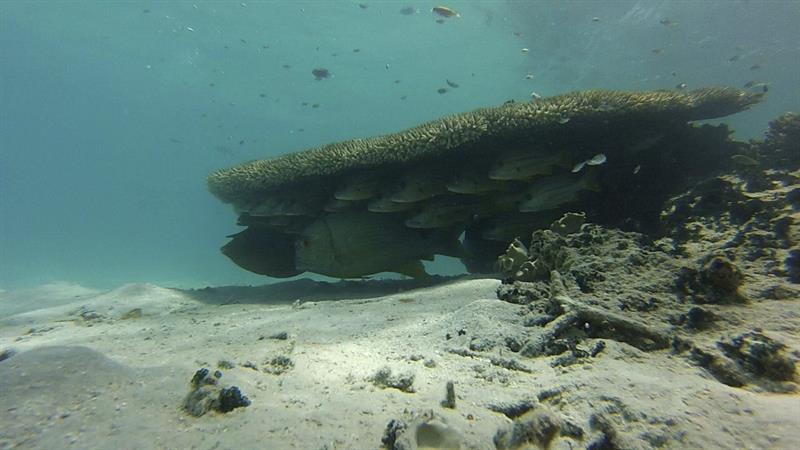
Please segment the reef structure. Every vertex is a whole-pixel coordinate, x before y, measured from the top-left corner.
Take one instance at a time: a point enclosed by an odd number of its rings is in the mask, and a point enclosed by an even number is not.
[[[575,92],[523,103],[514,102],[441,118],[397,133],[336,143],[268,159],[253,161],[210,174],[207,187],[219,200],[233,205],[240,225],[249,227],[223,248],[223,253],[245,269],[275,277],[291,276],[307,271],[344,278],[359,277],[387,270],[423,277],[422,260],[430,260],[436,254],[460,257],[470,271],[487,271],[510,240],[547,226],[570,208],[588,204],[587,199],[621,202],[632,176],[653,181],[645,191],[662,197],[670,185],[657,175],[692,172],[690,166],[734,152],[726,129],[691,127],[688,122],[723,117],[746,109],[759,101],[762,95],[725,87],[711,87],[688,92],[668,91],[623,92],[598,90]],[[587,214],[592,221],[610,214],[607,208]]]

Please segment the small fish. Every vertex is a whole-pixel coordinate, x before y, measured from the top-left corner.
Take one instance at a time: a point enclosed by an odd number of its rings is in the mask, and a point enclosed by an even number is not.
[[[514,32],[513,35],[517,37],[523,37],[524,34],[521,32]]]
[[[368,5],[363,3],[359,3],[358,6],[361,9],[366,9],[370,6]]]
[[[534,91],[530,93],[530,95],[532,99],[537,100],[541,99],[542,97],[543,96]]]
[[[435,202],[424,207],[417,213],[405,220],[404,224],[409,228],[422,229],[431,229],[449,227],[456,225],[463,225],[469,222],[475,214],[473,207],[469,204],[452,203],[452,200],[448,199],[449,203]]]
[[[655,54],[659,54],[662,53],[663,49],[661,48],[651,49],[651,53]]]
[[[532,74],[526,74],[525,77],[526,80],[530,80],[534,79],[534,75]]]
[[[590,166],[594,166],[604,164],[607,160],[607,158],[605,154],[601,153],[595,155],[591,158],[586,161],[586,164]]]
[[[544,178],[532,184],[530,188],[525,192],[525,196],[518,207],[518,212],[535,212],[544,211],[556,208],[564,204],[577,200],[580,193],[584,191],[598,191],[599,187],[594,182],[592,178],[588,174],[578,179],[573,176],[569,176],[563,175]]]
[[[460,85],[448,79],[446,79],[446,84],[451,87],[454,88],[458,88],[459,86]]]
[[[445,20],[443,19],[437,19],[435,22],[439,24],[444,24],[445,22]]]
[[[735,55],[729,58],[728,59],[729,62],[734,62],[738,61],[741,57],[741,55]]]
[[[417,9],[411,6],[408,6],[401,9],[399,10],[400,14],[405,15],[412,15],[416,13],[417,11]]]
[[[638,165],[634,168],[633,173],[635,175],[637,175],[639,173],[641,169],[641,165]]]
[[[400,203],[392,201],[388,196],[383,196],[369,201],[367,205],[367,210],[371,212],[380,213],[390,213],[408,211],[414,209],[417,205],[414,203]]]
[[[591,166],[601,165],[606,162],[607,159],[604,153],[600,153],[590,158],[580,162],[575,165],[572,169],[571,173],[577,173],[581,171],[586,165]]]
[[[658,22],[661,24],[668,27],[673,27],[678,25],[678,23],[671,20],[667,18],[663,19],[662,19]]]
[[[469,170],[458,175],[446,184],[446,189],[450,192],[461,194],[478,194],[488,192],[507,190],[510,186],[509,182],[498,180],[489,179],[486,170]]]
[[[431,9],[432,12],[442,17],[450,18],[453,17],[461,17],[459,13],[447,7],[443,6],[436,6]]]
[[[360,203],[358,202],[350,201],[333,198],[327,203],[323,207],[324,212],[336,213],[350,210],[356,207]]]
[[[600,22],[601,20],[600,18],[595,16],[596,17],[592,17],[592,22]]]
[[[312,70],[312,74],[315,78],[317,80],[321,80],[329,78],[331,75],[328,69],[322,68],[316,68]]]
[[[534,230],[547,228],[562,215],[560,210],[534,213],[507,213],[498,215],[494,217],[481,227],[481,237],[488,240],[505,242],[507,243],[517,237],[529,237]]]
[[[447,192],[445,185],[446,183],[439,175],[426,171],[420,171],[405,176],[398,184],[395,190],[389,197],[393,202],[402,203],[414,203],[429,199],[440,194]]]
[[[560,167],[569,168],[568,155],[564,153],[548,154],[543,154],[530,151],[516,151],[502,155],[499,160],[494,163],[490,169],[488,174],[490,179],[495,180],[527,180],[542,175],[548,175],[553,173],[553,168]]]
[[[679,90],[683,90],[687,88],[688,85],[685,83],[683,82],[676,85],[675,88]]]
[[[381,180],[381,176],[374,174],[367,174],[347,179],[334,193],[334,198],[339,200],[350,201],[357,201],[370,199],[375,197],[380,194]]]
[[[444,94],[449,91],[445,88],[439,88],[438,90],[437,88],[437,93],[440,94]]]
[[[748,69],[753,70],[757,70],[761,68],[762,66],[759,64],[754,64]]]
[[[758,161],[746,155],[737,154],[732,156],[731,155],[731,160],[738,165],[748,167],[753,167],[761,165]]]
[[[523,53],[528,53],[529,51],[529,49],[527,48],[522,48],[521,51]]]

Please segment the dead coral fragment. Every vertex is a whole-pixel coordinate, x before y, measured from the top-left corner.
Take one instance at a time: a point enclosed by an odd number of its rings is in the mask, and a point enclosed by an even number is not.
[[[191,381],[191,389],[189,393],[185,398],[183,404],[183,409],[192,416],[199,417],[203,415],[210,410],[214,410],[223,413],[229,412],[236,408],[249,406],[251,402],[248,398],[241,393],[238,387],[234,386],[228,387],[224,387],[220,385],[219,380],[223,374],[217,370],[211,376],[208,369],[203,368],[197,371],[194,375]]]
[[[384,388],[394,388],[409,393],[414,393],[415,391],[413,387],[414,379],[414,374],[404,374],[394,375],[389,367],[384,367],[377,371],[375,374],[367,379],[375,385]]]
[[[564,236],[580,231],[581,226],[586,222],[586,216],[584,212],[577,213],[567,212],[558,220],[551,224],[550,230]]]

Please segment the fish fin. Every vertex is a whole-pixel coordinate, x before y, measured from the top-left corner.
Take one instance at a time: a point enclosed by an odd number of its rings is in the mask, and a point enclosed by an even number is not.
[[[401,274],[408,276],[415,279],[423,279],[431,277],[426,271],[422,262],[418,260],[414,260],[395,269],[394,271]]]
[[[465,251],[462,243],[459,238],[463,231],[463,226],[456,226],[450,229],[440,229],[432,230],[426,237],[429,241],[434,254],[453,257],[457,258],[461,258],[465,256]]]
[[[578,163],[572,168],[571,172],[573,173],[577,173],[581,171],[584,167],[586,165],[586,161],[583,161]]]

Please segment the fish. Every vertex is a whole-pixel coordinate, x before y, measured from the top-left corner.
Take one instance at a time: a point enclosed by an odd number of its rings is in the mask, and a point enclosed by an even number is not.
[[[258,226],[250,226],[241,232],[227,236],[233,239],[221,248],[221,252],[239,266],[249,271],[263,275],[278,278],[286,278],[301,274],[304,270],[298,270],[295,266],[295,241],[293,237],[271,229]]]
[[[312,70],[312,74],[315,78],[317,80],[321,80],[329,78],[331,75],[328,69],[322,68],[316,68]]]
[[[339,200],[354,201],[365,200],[376,197],[380,193],[381,187],[382,175],[372,173],[368,173],[363,175],[360,175],[345,179],[341,185],[334,193],[334,198]]]
[[[492,218],[486,223],[481,226],[480,238],[493,241],[509,242],[515,238],[520,237],[527,239],[534,230],[541,229],[546,229],[556,220],[560,217],[562,211],[554,210],[541,212],[531,213],[523,213],[515,212],[502,214]]]
[[[542,98],[542,95],[534,91],[532,92],[531,92],[530,96],[532,100],[538,100]]]
[[[662,19],[658,22],[661,24],[668,27],[673,27],[678,25],[678,22],[675,22],[667,18],[663,19]]]
[[[460,85],[448,79],[446,79],[446,84],[451,87],[454,88],[458,88],[459,86]]]
[[[478,194],[487,192],[508,190],[512,185],[507,181],[490,179],[486,170],[468,170],[458,174],[450,181],[446,185],[446,189],[450,192],[460,194]]]
[[[585,165],[592,166],[601,165],[607,161],[605,154],[599,153],[588,159],[584,161],[579,162],[572,168],[571,172],[574,173],[580,172]]]
[[[749,69],[752,70],[757,70],[761,68],[762,66],[759,64],[752,64]]]
[[[285,234],[298,234],[315,218],[307,216],[252,216],[247,213],[241,213],[237,221],[237,225],[242,226],[259,226],[272,229]]]
[[[518,212],[535,212],[544,211],[557,208],[563,204],[572,202],[578,199],[579,193],[586,191],[599,191],[599,187],[589,173],[580,178],[574,176],[564,175],[554,176],[541,179],[532,184],[526,191],[523,199],[518,206]]]
[[[439,174],[432,171],[417,171],[403,177],[389,197],[392,202],[401,203],[413,203],[422,201],[447,192],[445,180]]]
[[[310,224],[295,241],[295,265],[297,269],[339,278],[357,278],[381,272],[394,272],[417,278],[424,278],[428,276],[420,260],[432,260],[437,248],[436,240],[428,238],[417,230],[413,230],[403,225],[396,217],[365,212],[346,212],[346,213],[327,215]]]
[[[405,15],[412,15],[416,13],[417,9],[411,6],[407,6],[400,9],[400,14]]]
[[[387,195],[370,200],[367,205],[367,210],[371,212],[382,213],[390,213],[408,211],[414,209],[417,205],[414,203],[400,203],[392,201]]]
[[[745,155],[737,154],[732,156],[731,155],[731,160],[738,165],[748,167],[753,167],[761,165],[758,161],[751,157]]]
[[[551,154],[544,154],[534,151],[512,151],[501,156],[500,159],[493,164],[488,173],[490,179],[497,180],[523,180],[532,178],[536,176],[552,174],[554,168],[561,167],[566,168],[570,167],[567,154],[562,152]]]
[[[358,206],[362,202],[356,201],[342,200],[334,198],[329,201],[323,206],[323,211],[333,213],[341,212],[350,210]]]
[[[676,85],[675,88],[679,90],[683,90],[687,88],[688,86],[687,84],[682,82]]]
[[[443,6],[436,6],[431,9],[432,12],[442,17],[450,18],[455,16],[456,18],[461,17],[459,13],[455,11],[450,8]]]
[[[451,198],[447,198],[442,201],[434,201],[422,207],[421,210],[404,221],[405,225],[410,228],[423,229],[431,229],[449,227],[460,224],[462,225],[471,221],[476,212],[477,205],[473,202],[458,202]]]

